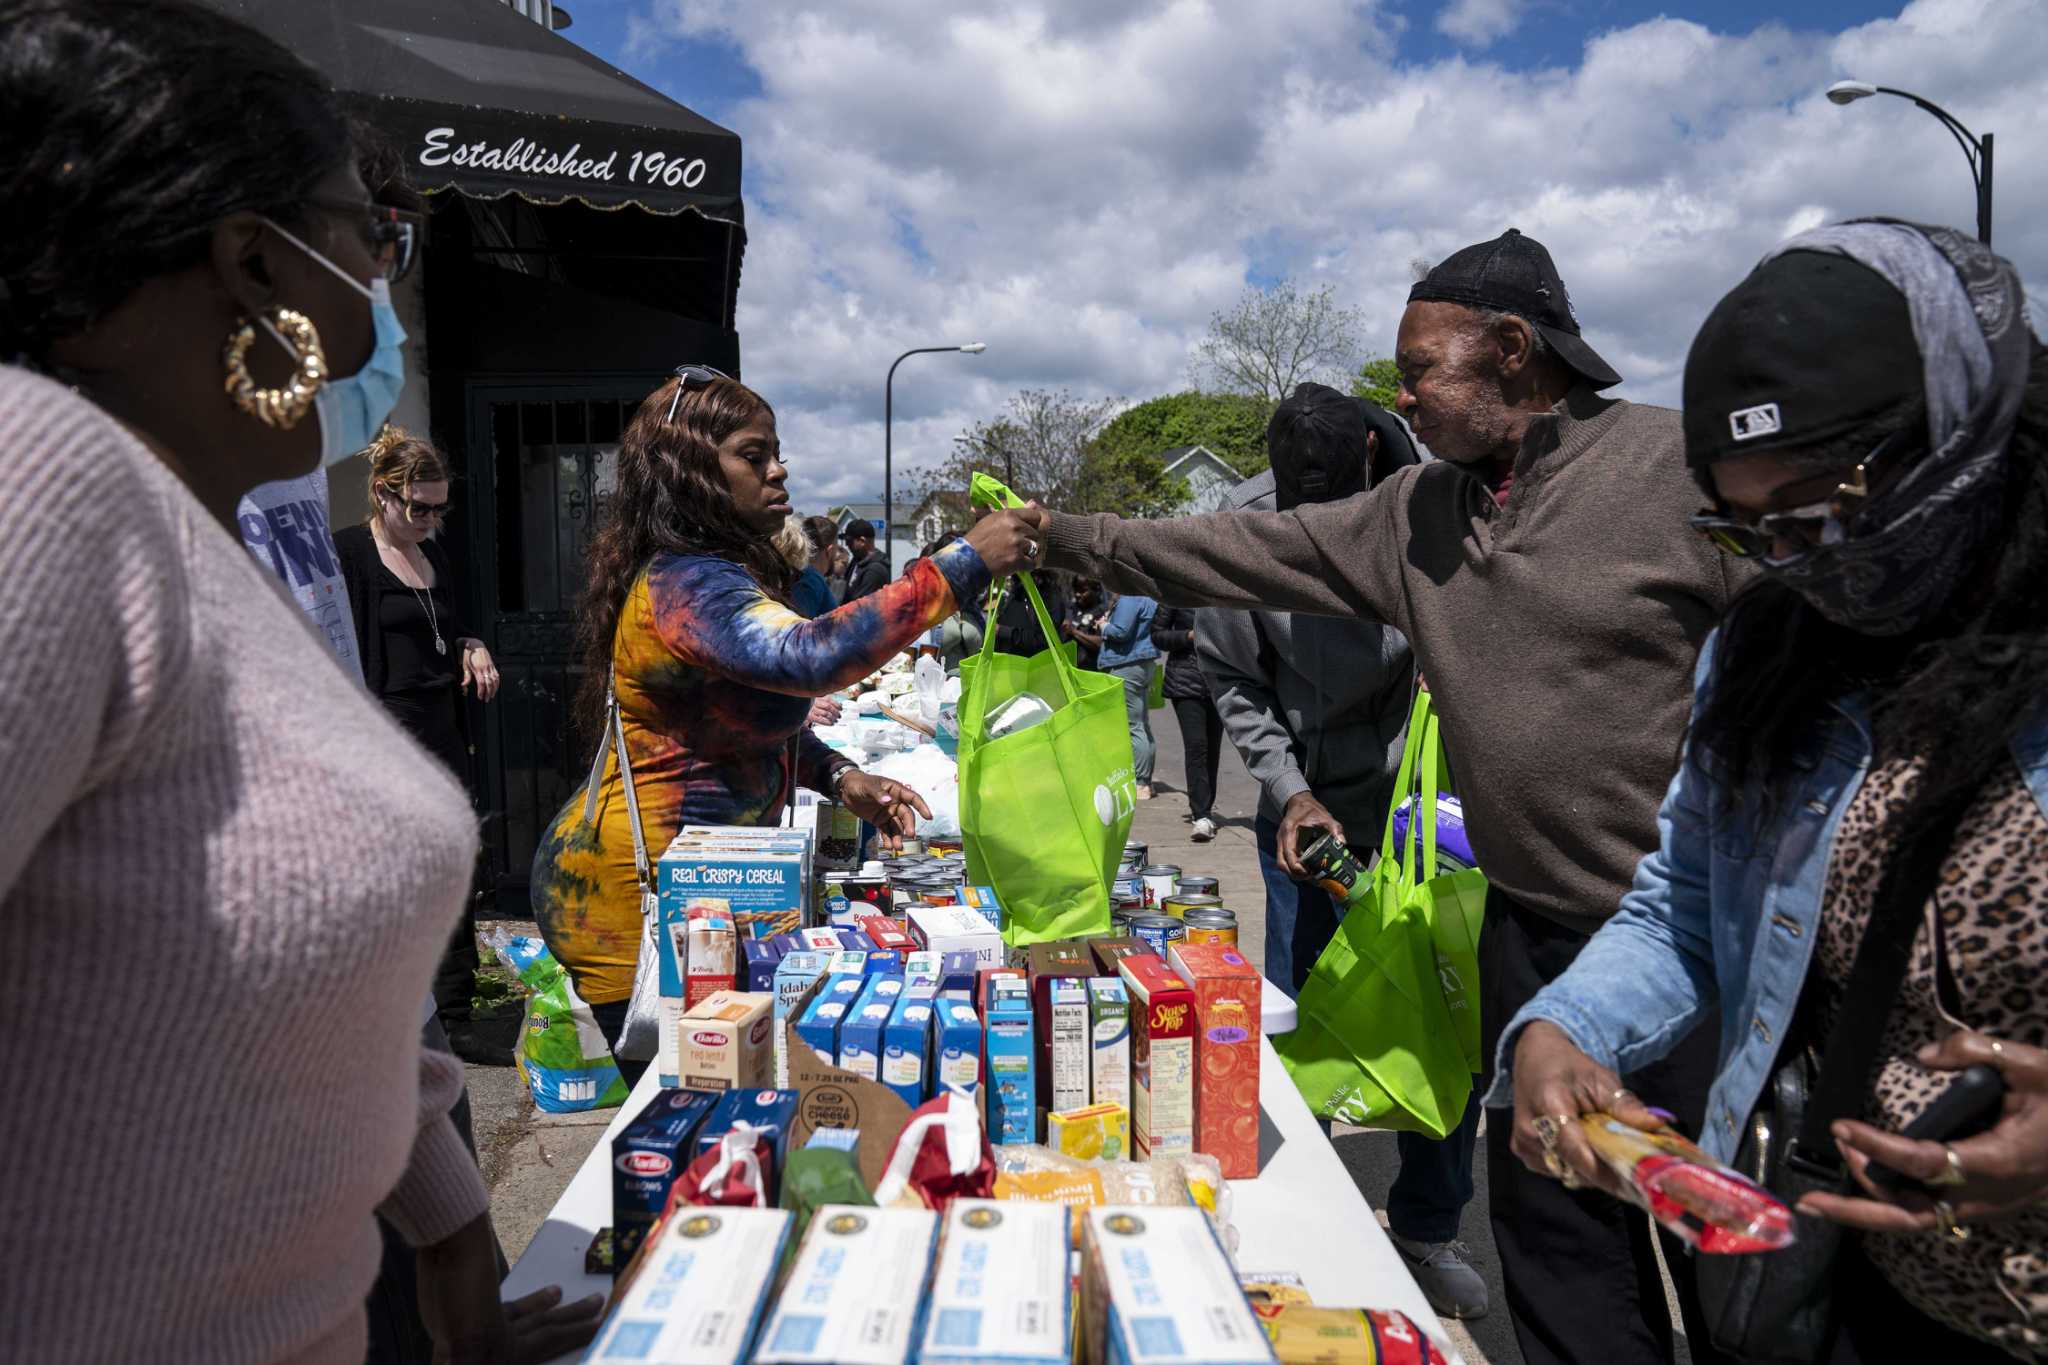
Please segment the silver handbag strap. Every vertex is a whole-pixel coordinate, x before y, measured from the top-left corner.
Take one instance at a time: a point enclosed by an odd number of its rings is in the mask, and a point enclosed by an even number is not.
[[[650,866],[640,820],[636,789],[624,733],[621,709],[616,697],[616,673],[614,668],[607,682],[606,706],[607,710],[606,725],[587,784],[584,808],[584,824],[595,822],[607,751],[616,747],[628,810],[634,848],[636,875],[644,903],[651,890]]]

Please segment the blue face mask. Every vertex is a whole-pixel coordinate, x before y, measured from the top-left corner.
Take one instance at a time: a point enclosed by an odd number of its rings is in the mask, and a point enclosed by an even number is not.
[[[315,409],[321,429],[323,467],[340,463],[370,446],[394,409],[405,384],[405,369],[401,347],[407,336],[391,302],[389,282],[379,277],[366,286],[290,232],[265,219],[269,227],[370,300],[375,339],[372,356],[358,373],[344,378],[329,378],[315,394]],[[290,351],[290,345],[265,323],[272,336]]]

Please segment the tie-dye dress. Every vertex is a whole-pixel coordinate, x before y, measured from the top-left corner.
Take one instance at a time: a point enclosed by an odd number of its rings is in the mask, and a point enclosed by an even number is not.
[[[809,621],[770,597],[744,568],[724,558],[659,555],[637,579],[622,609],[613,650],[617,690],[649,857],[656,860],[683,824],[775,824],[787,798],[788,753],[795,739],[799,781],[820,791],[843,760],[813,736],[804,723],[812,700],[865,678],[927,630],[985,593],[990,577],[978,553],[960,540],[869,596]],[[607,759],[595,822],[583,821],[584,789],[579,786],[542,836],[532,871],[531,901],[543,936],[588,1003],[621,1001],[630,994],[640,934],[639,897],[626,804],[616,754]]]

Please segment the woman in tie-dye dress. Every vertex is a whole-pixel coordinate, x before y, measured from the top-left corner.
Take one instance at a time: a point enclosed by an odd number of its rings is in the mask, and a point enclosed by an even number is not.
[[[860,681],[925,632],[1038,554],[1027,522],[999,513],[873,595],[808,621],[788,605],[793,573],[771,543],[790,511],[773,411],[753,390],[706,367],[686,366],[645,401],[623,436],[612,514],[592,549],[590,579],[581,614],[586,668],[576,718],[593,742],[605,727],[605,679],[614,672],[645,844],[654,859],[684,824],[776,824],[794,781],[837,797],[887,834],[909,833],[921,803],[907,786],[864,774],[811,735],[805,724],[811,700]],[[623,1025],[640,939],[639,896],[629,818],[616,752],[607,757],[593,820],[585,820],[585,790],[580,786],[543,835],[533,866],[532,901],[541,932],[614,1044]],[[621,1069],[635,1078],[647,1059],[627,1060]]]

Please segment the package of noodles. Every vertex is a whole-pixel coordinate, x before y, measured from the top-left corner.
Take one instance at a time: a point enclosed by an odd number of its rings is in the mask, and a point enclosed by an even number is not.
[[[1672,1130],[1645,1131],[1603,1113],[1589,1113],[1576,1120],[1583,1135],[1604,1164],[1630,1192],[1631,1200],[1648,1210],[1654,1219],[1692,1247],[1706,1254],[1744,1254],[1782,1249],[1795,1241],[1794,1219],[1788,1207],[1762,1186],[1715,1159]]]

